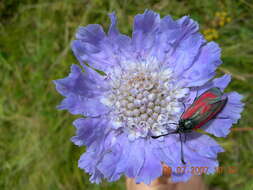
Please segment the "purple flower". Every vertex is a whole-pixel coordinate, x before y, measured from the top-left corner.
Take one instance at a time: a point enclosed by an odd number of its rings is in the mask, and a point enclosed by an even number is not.
[[[194,98],[211,87],[218,87],[223,91],[231,80],[229,75],[214,79],[216,69],[222,62],[220,58],[221,49],[215,42],[207,42],[199,32],[198,24],[187,16],[174,20],[169,16],[162,18],[156,13],[149,10],[135,16],[132,38],[122,34],[117,30],[115,14],[110,14],[111,24],[107,35],[100,25],[94,24],[79,28],[72,44],[73,52],[82,66],[72,65],[70,76],[55,81],[57,89],[65,98],[58,108],[67,110],[73,114],[80,114],[84,117],[73,122],[76,128],[76,135],[71,139],[77,146],[87,146],[87,151],[81,157],[79,161],[79,167],[91,175],[90,182],[99,183],[103,177],[110,181],[118,180],[122,174],[135,179],[137,183],[142,182],[148,184],[153,180],[162,175],[162,162],[172,168],[172,181],[176,182],[188,180],[191,176],[191,172],[177,173],[177,167],[184,166],[181,162],[180,155],[180,142],[177,134],[167,136],[157,139],[152,139],[151,136],[164,134],[173,129],[173,125],[169,127],[164,124],[178,121],[184,109],[184,103],[187,107],[193,102]],[[218,165],[217,154],[225,150],[209,136],[195,132],[187,134],[187,139],[184,145],[184,154],[187,168],[194,167],[208,167],[207,175],[213,173]],[[209,122],[202,128],[207,132],[218,137],[225,137],[230,131],[231,126],[239,120],[243,105],[241,101],[242,96],[235,92],[225,93],[228,98],[227,104],[219,115],[222,119],[215,119]],[[90,67],[103,71],[107,75],[102,75]],[[88,63],[91,67],[87,66],[83,63]]]

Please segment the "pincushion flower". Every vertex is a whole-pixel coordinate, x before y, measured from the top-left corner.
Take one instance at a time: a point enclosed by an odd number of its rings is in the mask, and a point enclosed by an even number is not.
[[[220,58],[221,50],[215,42],[207,42],[199,32],[198,24],[187,16],[174,21],[169,15],[162,18],[155,12],[148,10],[135,16],[132,37],[121,34],[116,27],[116,17],[114,13],[110,15],[111,23],[108,33],[105,33],[100,25],[94,24],[79,28],[72,44],[72,49],[80,64],[81,65],[72,65],[70,74],[66,78],[55,81],[57,91],[65,97],[58,108],[66,110],[73,114],[79,114],[84,117],[75,120],[76,134],[72,139],[73,143],[79,146],[87,146],[86,151],[79,160],[79,167],[91,175],[90,182],[100,183],[103,177],[109,181],[116,181],[123,175],[134,178],[137,183],[143,182],[148,184],[153,180],[162,175],[162,164],[166,164],[172,168],[171,180],[175,182],[186,181],[192,176],[191,172],[180,173],[176,172],[176,167],[208,167],[207,175],[213,173],[218,165],[217,154],[224,151],[222,147],[207,135],[195,132],[187,133],[187,139],[184,143],[184,153],[186,165],[181,164],[180,153],[180,142],[177,134],[167,136],[157,139],[150,138],[154,135],[162,135],[176,127],[167,123],[178,122],[185,106],[191,105],[195,97],[212,87],[218,87],[223,91],[230,81],[231,76],[227,75],[215,79],[215,71],[222,62]],[[238,121],[243,107],[241,100],[242,96],[236,92],[224,93],[228,98],[227,104],[219,114],[220,118],[213,119],[201,128],[207,132],[218,137],[223,137],[227,136],[232,125]],[[102,71],[106,74],[102,75],[97,70]]]

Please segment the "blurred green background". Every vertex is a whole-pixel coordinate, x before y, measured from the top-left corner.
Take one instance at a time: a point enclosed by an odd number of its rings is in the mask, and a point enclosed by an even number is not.
[[[75,132],[72,121],[79,116],[73,116],[65,111],[57,111],[55,107],[59,104],[62,98],[55,90],[52,80],[65,77],[69,72],[71,64],[77,63],[70,49],[70,43],[78,26],[94,23],[102,24],[106,30],[109,25],[108,13],[115,11],[119,20],[119,28],[121,32],[131,35],[133,16],[142,12],[147,8],[157,11],[163,16],[169,14],[174,18],[178,18],[184,15],[189,15],[200,23],[201,30],[209,40],[215,40],[223,49],[222,58],[224,63],[218,70],[218,75],[229,73],[233,75],[233,80],[228,89],[237,91],[244,95],[245,110],[239,123],[233,128],[253,127],[253,3],[249,0],[225,0],[221,1],[199,0],[182,0],[178,1],[160,0],[146,0],[142,1],[126,0],[91,0],[87,1],[75,0],[1,0],[0,5],[0,136],[0,189],[16,190],[51,190],[110,189],[114,190],[124,189],[124,178],[117,182],[111,183],[104,182],[100,185],[91,184],[88,179],[90,177],[78,168],[77,161],[85,149],[74,146],[70,141]],[[223,189],[253,190],[253,148],[252,143],[253,131],[233,131],[226,139],[217,139],[222,146],[226,149],[225,153],[220,154],[219,159],[225,171],[204,178],[209,187],[216,190]],[[231,172],[231,167],[236,171]]]

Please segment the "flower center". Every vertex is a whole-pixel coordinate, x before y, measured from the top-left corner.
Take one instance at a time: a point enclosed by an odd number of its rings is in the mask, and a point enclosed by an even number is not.
[[[169,68],[162,69],[158,62],[153,60],[154,61],[147,61],[132,63],[127,63],[123,65],[128,65],[128,69],[123,69],[113,76],[111,83],[111,90],[103,102],[108,106],[112,107],[112,111],[111,115],[114,121],[114,128],[120,128],[127,133],[130,140],[133,140],[140,137],[146,137],[152,135],[159,135],[167,133],[171,126],[167,123],[177,122],[183,109],[182,98],[184,98],[188,92],[188,88],[181,87],[173,76],[173,72]]]

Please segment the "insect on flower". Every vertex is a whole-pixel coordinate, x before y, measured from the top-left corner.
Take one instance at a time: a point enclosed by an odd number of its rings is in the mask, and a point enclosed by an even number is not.
[[[152,136],[152,138],[157,138],[168,135],[178,133],[180,138],[181,146],[181,160],[183,164],[186,164],[184,160],[182,134],[184,133],[188,133],[195,129],[199,128],[205,124],[209,121],[215,118],[227,103],[227,97],[223,97],[223,94],[219,88],[215,87],[214,87],[206,91],[205,92],[195,99],[195,100],[192,104],[181,116],[178,124],[176,123],[168,123],[178,125],[177,129],[175,131],[157,136]],[[186,135],[185,138],[186,140]]]

